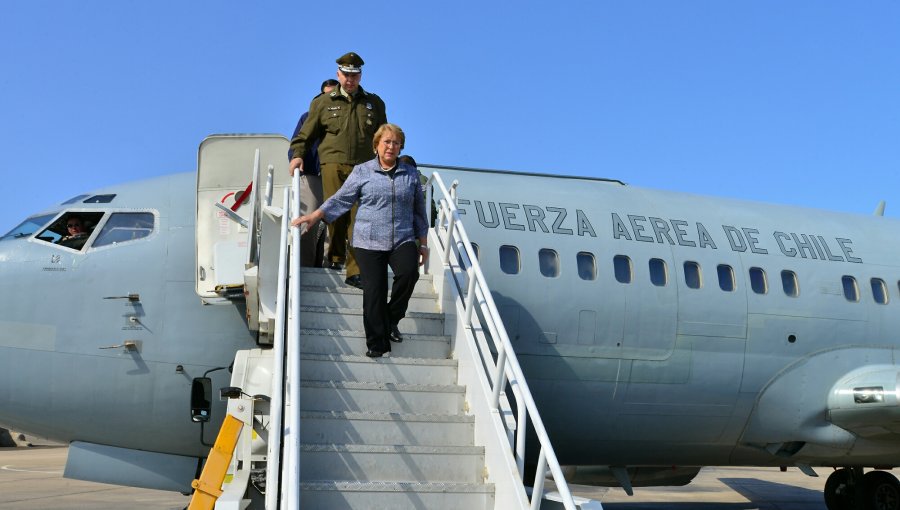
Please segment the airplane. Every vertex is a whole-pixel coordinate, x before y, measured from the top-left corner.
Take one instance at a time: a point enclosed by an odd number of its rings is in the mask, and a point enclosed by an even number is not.
[[[567,478],[573,483],[627,487],[688,484],[702,466],[795,466],[813,476],[813,467],[834,467],[823,493],[829,510],[900,507],[900,482],[889,472],[900,460],[900,415],[895,333],[900,325],[900,267],[893,254],[900,227],[896,219],[647,189],[609,179],[421,165],[422,174],[439,173],[444,182],[458,181],[459,211]],[[68,454],[66,477],[180,491],[197,475],[222,417],[224,403],[196,404],[211,388],[229,387],[228,368],[238,350],[255,348],[259,337],[248,328],[247,303],[215,285],[228,262],[243,262],[240,239],[216,251],[208,246],[211,231],[237,229],[246,181],[220,182],[205,170],[204,150],[229,140],[213,136],[201,143],[200,174],[184,173],[94,190],[29,217],[0,240],[0,426],[81,446]],[[67,220],[79,217],[90,233],[76,245],[66,245]],[[273,156],[261,164],[275,167],[276,188],[287,186],[287,162]],[[270,153],[283,158],[287,140],[274,136]]]

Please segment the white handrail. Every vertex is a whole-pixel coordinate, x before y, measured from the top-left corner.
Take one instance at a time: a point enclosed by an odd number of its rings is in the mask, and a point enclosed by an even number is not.
[[[291,243],[289,284],[290,298],[290,313],[288,319],[289,328],[288,335],[288,367],[290,419],[289,449],[289,463],[284,482],[288,496],[287,509],[294,510],[299,509],[300,505],[300,349],[299,341],[300,309],[300,228],[291,228]],[[300,172],[295,172],[292,179],[292,201],[293,207],[289,210],[300,212]]]
[[[273,342],[273,386],[270,405],[270,418],[268,442],[267,446],[266,485],[266,499],[265,508],[274,509],[278,507],[279,485],[279,474],[281,463],[281,450],[284,418],[283,414],[284,402],[284,385],[285,317],[286,278],[288,269],[287,264],[288,229],[290,220],[289,196],[289,190],[285,188],[280,233],[279,263],[276,308],[282,312],[276,313],[275,328]],[[271,187],[267,191],[267,202],[271,205]]]
[[[251,192],[250,195],[249,209],[250,213],[248,233],[248,248],[245,263],[245,267],[251,264],[258,265],[259,255],[259,226],[261,220],[257,200],[258,190],[260,175],[260,151],[258,147],[255,152],[254,162],[250,187]]]
[[[438,172],[434,172],[426,185],[426,203],[430,203],[433,182],[437,185],[443,197],[440,201],[439,220],[435,227],[443,244],[442,261],[445,266],[450,263],[451,248],[456,247],[459,252],[459,267],[464,270],[469,281],[464,298],[465,326],[471,328],[473,320],[480,320],[473,312],[476,300],[497,351],[496,364],[490,351],[480,347],[476,349],[485,367],[495,367],[491,380],[487,382],[493,390],[491,405],[493,409],[499,410],[500,393],[509,381],[518,410],[515,433],[516,439],[515,451],[509,444],[509,454],[515,458],[521,476],[523,476],[525,449],[525,433],[529,415],[540,445],[539,460],[531,497],[531,507],[537,509],[543,496],[544,479],[548,466],[566,510],[576,510],[576,506],[541,418],[486,282],[456,207],[456,188],[459,183],[454,181],[449,192]],[[446,235],[441,239],[439,230],[445,226]]]

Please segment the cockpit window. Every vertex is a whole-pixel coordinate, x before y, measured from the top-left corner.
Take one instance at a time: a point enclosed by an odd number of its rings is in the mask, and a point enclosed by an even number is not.
[[[64,214],[37,235],[37,239],[80,251],[89,239],[94,229],[103,217],[103,212],[70,211]]]
[[[143,238],[148,236],[153,232],[154,226],[154,217],[153,213],[142,212],[138,213],[113,213],[103,227],[97,238],[93,244],[94,248],[109,245],[114,245]]]
[[[116,194],[103,194],[101,195],[95,195],[88,198],[83,201],[83,203],[89,203],[87,204],[98,203],[110,203],[116,196]]]
[[[67,205],[79,202],[84,199],[90,196],[90,195],[85,194],[81,194],[74,197],[61,203],[61,205]]]
[[[28,237],[40,229],[50,221],[55,215],[54,213],[49,214],[34,216],[28,218],[2,237],[0,240]]]

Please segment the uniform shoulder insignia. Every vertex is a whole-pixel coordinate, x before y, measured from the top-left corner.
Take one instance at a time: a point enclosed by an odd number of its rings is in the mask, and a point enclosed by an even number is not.
[[[336,91],[332,91],[329,95],[330,97],[334,97],[338,94],[337,93]]]

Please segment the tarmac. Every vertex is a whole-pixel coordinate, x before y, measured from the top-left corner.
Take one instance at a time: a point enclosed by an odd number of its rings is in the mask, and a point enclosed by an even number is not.
[[[703,468],[695,480],[683,487],[658,487],[636,488],[634,496],[628,497],[621,488],[572,486],[576,495],[599,500],[607,510],[825,510],[822,489],[829,470],[819,470],[819,478],[808,477],[794,468],[782,473],[776,468]],[[181,510],[189,504],[189,497],[171,492],[131,488],[62,478],[67,452],[66,446],[37,446],[33,447],[0,448],[0,510],[68,510],[76,508],[87,508],[96,510],[129,509]]]

